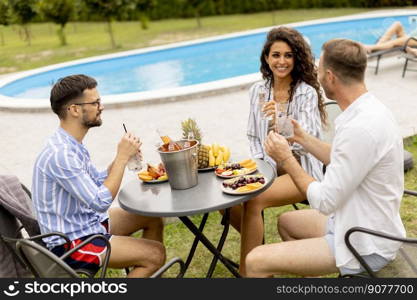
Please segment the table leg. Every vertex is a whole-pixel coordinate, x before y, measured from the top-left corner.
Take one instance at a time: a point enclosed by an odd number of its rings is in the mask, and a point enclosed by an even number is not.
[[[222,234],[217,247],[217,249],[221,254],[222,249],[228,233],[230,222],[230,208],[227,208],[225,211],[224,215],[223,215],[221,223],[224,227]],[[214,255],[209,269],[206,278],[211,278],[218,261],[218,257]],[[229,263],[231,263],[229,259]]]
[[[230,223],[230,212],[227,216],[227,220],[226,218],[226,214],[224,214],[221,221],[221,225],[226,226],[227,223],[227,230],[228,230]],[[239,269],[239,264],[226,257],[225,257],[229,262],[229,263],[237,269]],[[226,230],[225,228],[224,231]]]
[[[228,270],[236,277],[242,277],[239,273],[233,266],[221,253],[207,238],[194,224],[188,217],[184,216],[183,217],[179,217],[180,219],[198,239],[200,241],[201,241],[208,250],[223,263]]]
[[[184,273],[185,273],[189,266],[191,262],[195,252],[197,246],[199,241],[198,237],[196,236],[194,239],[193,243],[186,261],[185,264],[185,269]],[[203,232],[209,213],[205,213],[201,222],[198,229],[201,232]]]

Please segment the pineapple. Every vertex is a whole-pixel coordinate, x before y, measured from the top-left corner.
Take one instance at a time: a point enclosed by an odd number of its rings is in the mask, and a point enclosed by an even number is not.
[[[192,137],[195,139],[199,142],[198,151],[198,167],[199,169],[206,168],[209,166],[209,151],[208,147],[202,144],[202,137],[201,132],[195,120],[190,118],[181,122],[183,133],[183,139],[189,139],[187,138]]]

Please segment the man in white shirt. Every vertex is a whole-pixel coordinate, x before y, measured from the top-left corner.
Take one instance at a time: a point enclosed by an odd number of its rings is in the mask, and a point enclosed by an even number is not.
[[[403,192],[403,144],[397,125],[390,111],[367,90],[364,81],[364,74],[366,67],[366,51],[359,43],[344,39],[335,39],[324,44],[319,66],[319,80],[328,98],[336,100],[343,111],[335,121],[335,137],[331,146],[308,134],[294,121],[294,138],[290,141],[299,143],[310,153],[327,165],[326,174],[320,183],[306,173],[293,156],[286,139],[271,131],[265,144],[266,152],[283,167],[309,201],[312,209],[284,213],[279,219],[279,232],[285,242],[257,247],[247,257],[247,273],[249,277],[266,277],[278,274],[296,274],[304,276],[314,276],[339,272],[343,275],[363,272],[363,269],[345,245],[344,236],[347,230],[355,225],[404,237],[405,231],[400,217],[399,210]],[[399,243],[356,232],[351,238],[354,246],[373,270],[378,271],[394,258],[399,247]]]

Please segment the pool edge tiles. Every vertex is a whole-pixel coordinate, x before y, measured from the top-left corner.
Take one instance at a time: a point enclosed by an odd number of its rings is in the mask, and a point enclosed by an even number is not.
[[[141,105],[151,103],[159,103],[203,97],[209,95],[214,95],[234,91],[245,88],[254,82],[261,79],[261,74],[259,72],[246,75],[188,85],[157,90],[151,90],[140,92],[134,92],[104,95],[103,102],[106,107],[115,107],[129,105]],[[0,88],[6,85],[16,81],[50,71],[63,69],[63,68],[118,58],[134,55],[142,54],[195,45],[258,34],[268,32],[273,26],[235,33],[164,45],[127,51],[81,59],[48,66],[37,69],[16,73],[10,76],[0,78]],[[363,13],[339,17],[312,20],[308,21],[285,24],[287,26],[301,27],[328,23],[388,17],[396,17],[417,14],[417,10],[396,10],[371,13]],[[43,99],[10,97],[0,94],[0,110],[17,110],[36,111],[50,109],[49,99],[41,98]]]
[[[163,103],[186,100],[222,94],[241,90],[249,87],[255,82],[261,79],[260,72],[252,74],[221,80],[169,89],[157,90],[134,93],[119,94],[113,95],[105,95],[101,97],[103,105],[107,108],[114,108],[141,105]],[[49,99],[41,99],[17,98],[5,96],[0,94],[0,111],[38,112],[47,111],[51,110]]]

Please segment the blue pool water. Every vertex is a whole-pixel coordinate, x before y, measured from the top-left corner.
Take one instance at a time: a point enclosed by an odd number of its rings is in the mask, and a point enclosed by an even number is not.
[[[137,92],[177,87],[202,83],[259,72],[259,55],[267,33],[258,33],[249,35],[202,43],[146,53],[74,65],[29,76],[12,82],[0,88],[0,94],[12,97],[23,98],[49,98],[50,87],[57,79],[72,74],[86,74],[94,77],[98,80],[100,93],[104,95]],[[373,44],[391,23],[399,20],[409,32],[415,27],[417,23],[411,23],[409,16],[388,17],[336,22],[295,27],[309,39],[315,56],[319,56],[321,47],[324,42],[333,38],[348,38],[368,44]]]

